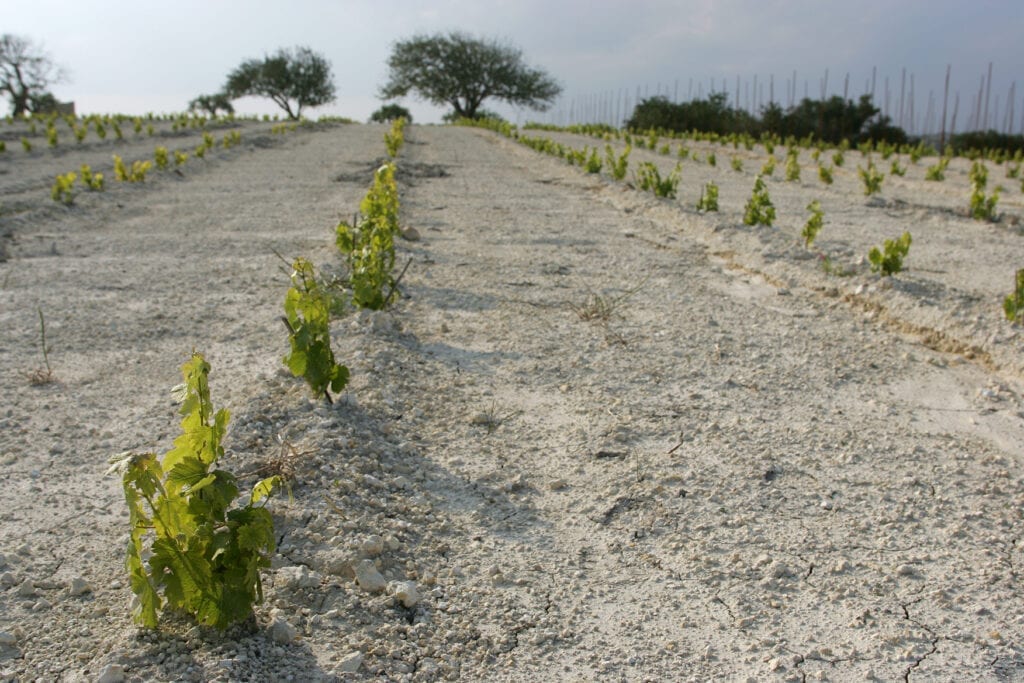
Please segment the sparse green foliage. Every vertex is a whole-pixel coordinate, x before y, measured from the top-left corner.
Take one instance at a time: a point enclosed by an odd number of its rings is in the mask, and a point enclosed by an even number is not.
[[[861,168],[858,164],[858,174],[864,185],[864,195],[869,196],[880,192],[881,186],[884,176],[877,168],[869,157],[867,168]]]
[[[592,150],[585,163],[584,168],[587,173],[594,174],[600,173],[602,166],[602,162],[596,145]]]
[[[738,156],[732,156],[730,163],[732,169],[737,172],[742,172],[743,168],[743,163],[742,159]]]
[[[719,210],[718,200],[719,190],[715,183],[709,181],[702,189],[701,196],[696,207],[698,211],[715,212]]]
[[[113,155],[115,171],[115,178],[119,181],[133,183],[145,181],[145,176],[152,167],[152,162],[148,161],[133,161],[130,170],[126,167],[121,157],[117,155]]]
[[[823,221],[824,213],[819,201],[815,199],[806,207],[811,213],[801,233],[807,248],[811,247],[823,226]]]
[[[787,182],[798,182],[800,179],[800,168],[797,155],[795,150],[791,150],[787,155],[785,171],[785,178]]]
[[[706,160],[709,166],[715,167],[717,162],[715,154],[710,151],[707,155]]]
[[[269,556],[275,549],[273,522],[269,512],[262,505],[281,480],[275,476],[258,482],[243,504],[232,507],[239,493],[236,478],[229,472],[214,468],[224,452],[221,442],[228,427],[229,413],[224,409],[214,412],[208,385],[209,364],[197,353],[181,368],[185,382],[174,390],[182,405],[182,433],[160,462],[154,453],[126,453],[112,460],[111,472],[120,473],[129,510],[131,531],[125,559],[132,590],[137,598],[133,610],[134,620],[143,627],[154,628],[158,625],[158,612],[165,610],[183,611],[193,616],[199,624],[222,629],[251,615],[254,605],[263,599],[259,570],[270,566]]]
[[[391,162],[379,168],[374,175],[374,184],[361,203],[359,212],[351,225],[343,221],[336,227],[336,244],[346,260],[349,272],[349,284],[352,290],[352,302],[354,306],[379,310],[391,304],[395,295],[395,281],[391,273],[395,260],[394,238],[398,231],[398,195],[394,177],[395,167]]]
[[[872,247],[868,255],[868,259],[871,265],[872,272],[877,272],[884,276],[888,276],[898,273],[902,270],[903,259],[907,256],[912,240],[909,232],[904,232],[902,236],[895,240],[885,239],[881,250],[877,247]]]
[[[824,184],[829,185],[833,184],[833,176],[832,169],[824,165],[820,165],[818,168],[818,172],[819,178]]]
[[[945,180],[945,171],[949,162],[949,157],[941,157],[937,164],[930,166],[926,169],[925,178],[926,181],[934,181],[939,182]]]
[[[1015,290],[1005,298],[1003,304],[1004,313],[1009,321],[1016,323],[1024,323],[1024,269],[1020,269],[1016,271],[1015,280]]]
[[[979,161],[974,161],[969,175],[972,189],[970,197],[969,212],[973,219],[990,221],[996,219],[996,206],[998,202],[1001,189],[998,185],[990,196],[986,196],[985,191],[987,183],[987,168]]]
[[[54,201],[58,201],[70,206],[74,199],[74,185],[77,175],[75,172],[69,172],[65,174],[57,175],[54,184],[51,189],[51,196]]]
[[[771,177],[774,173],[776,166],[776,159],[774,155],[770,154],[767,160],[762,166],[760,174],[762,176]]]
[[[31,141],[26,137],[21,137],[20,141],[25,152],[31,152],[33,147]]]
[[[176,167],[179,167],[185,164],[188,158],[188,153],[183,151],[178,150],[174,152],[174,158]]]
[[[648,162],[642,162],[638,168],[635,179],[636,184],[641,190],[652,192],[656,197],[675,198],[680,179],[681,167],[678,163],[669,175],[663,178],[655,164]]]
[[[845,160],[844,152],[840,150],[833,153],[832,158],[833,163],[835,167],[843,167]]]
[[[80,173],[82,182],[90,191],[104,191],[104,177],[102,173],[94,173],[88,164],[81,164]]]
[[[325,397],[331,403],[330,392],[339,393],[346,385],[349,378],[349,368],[336,363],[331,347],[329,330],[331,303],[330,296],[318,283],[313,265],[307,259],[299,258],[293,263],[292,286],[287,292],[284,304],[286,324],[289,330],[290,352],[282,360],[295,377],[304,377],[309,385],[315,398]]]
[[[906,167],[901,166],[898,159],[893,159],[891,165],[890,170],[890,174],[895,176],[904,177],[906,172]]]
[[[47,140],[49,147],[53,148],[57,147],[58,143],[58,132],[54,126],[49,126],[46,131]]]
[[[771,201],[765,183],[761,177],[757,175],[751,197],[745,206],[744,223],[748,225],[758,225],[771,226],[776,217],[775,208]]]
[[[389,158],[395,158],[404,142],[404,130],[407,120],[401,117],[392,121],[391,127],[389,131],[384,134],[384,141]]]
[[[163,146],[159,146],[155,148],[154,158],[157,168],[164,171],[169,165],[169,153],[167,148]]]
[[[606,145],[606,159],[605,164],[610,171],[612,176],[616,180],[621,180],[625,178],[628,167],[628,158],[631,152],[632,148],[628,143],[622,155],[617,158],[611,145]]]

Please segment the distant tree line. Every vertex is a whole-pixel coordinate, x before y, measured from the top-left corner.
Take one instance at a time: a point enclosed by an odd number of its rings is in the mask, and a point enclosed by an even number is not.
[[[681,132],[694,130],[722,135],[745,134],[758,137],[764,134],[774,134],[783,137],[805,138],[811,136],[815,139],[838,145],[844,139],[854,144],[869,140],[901,144],[909,141],[906,132],[896,126],[873,105],[870,95],[864,95],[856,103],[837,96],[824,100],[804,99],[797,105],[784,110],[778,103],[772,103],[762,109],[760,117],[728,105],[726,92],[715,92],[706,99],[674,104],[662,95],[647,99],[638,104],[625,127],[638,130],[659,129]]]

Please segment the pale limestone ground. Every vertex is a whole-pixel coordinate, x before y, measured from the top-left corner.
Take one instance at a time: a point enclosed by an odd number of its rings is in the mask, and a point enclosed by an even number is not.
[[[309,401],[305,388],[279,369],[287,341],[278,319],[288,278],[273,250],[333,268],[332,227],[354,210],[384,152],[381,127],[353,126],[295,134],[270,146],[235,151],[199,170],[84,199],[76,209],[50,208],[44,159],[5,159],[0,187],[19,174],[40,179],[17,190],[31,221],[0,216],[17,238],[0,270],[0,473],[9,501],[0,517],[0,548],[10,579],[0,590],[0,670],[3,679],[92,680],[109,664],[121,665],[130,680],[332,679],[362,654],[356,678],[502,680],[832,679],[1001,680],[1024,672],[1020,587],[1022,476],[1019,331],[998,318],[1011,270],[1023,265],[1021,237],[1008,222],[981,227],[947,210],[957,206],[912,177],[881,206],[867,206],[853,176],[822,194],[814,182],[769,185],[780,214],[779,230],[746,228],[739,218],[754,173],[736,174],[719,151],[722,214],[703,217],[690,209],[709,166],[686,162],[680,202],[657,201],[481,131],[413,126],[399,160],[403,218],[423,239],[400,245],[404,300],[389,313],[349,315],[333,326],[335,354],[353,370],[352,384],[332,408]],[[292,494],[272,502],[282,539],[256,629],[210,635],[172,618],[158,634],[138,633],[130,623],[121,560],[127,520],[117,481],[104,476],[106,455],[130,448],[166,449],[178,428],[168,392],[193,347],[208,355],[214,400],[234,415],[226,467],[250,479],[284,439],[306,453]],[[907,272],[885,286],[874,276],[826,277],[795,243],[807,201],[820,194],[827,213],[822,245],[852,263],[870,245],[909,228],[915,235]],[[369,556],[389,581],[414,580],[422,599],[410,610],[393,593],[367,594],[352,582],[352,566]],[[37,306],[45,312],[57,384],[31,387],[25,374],[39,365]],[[578,313],[599,297],[617,303],[606,321],[584,321]],[[276,619],[298,628],[298,641],[274,643],[266,624]],[[75,576],[93,588],[80,597],[66,591]],[[1019,216],[1019,197],[1010,196],[1006,212]]]

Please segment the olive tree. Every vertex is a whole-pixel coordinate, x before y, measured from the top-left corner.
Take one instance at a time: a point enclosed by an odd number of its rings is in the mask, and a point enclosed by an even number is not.
[[[451,106],[456,116],[474,118],[478,116],[483,102],[490,98],[542,111],[547,109],[561,91],[561,86],[543,71],[526,65],[520,50],[493,40],[479,39],[460,32],[427,36],[417,36],[395,43],[387,63],[389,69],[388,82],[379,90],[381,99],[401,97],[413,91],[418,97],[434,104]]]
[[[5,34],[0,37],[0,93],[5,93],[11,100],[11,114],[16,117],[52,106],[55,100],[48,90],[49,86],[66,79],[66,73],[42,49],[27,38],[11,34]]]
[[[230,73],[223,91],[231,99],[247,96],[257,96],[268,97],[284,110],[291,120],[300,119],[303,107],[314,107],[332,102],[335,98],[335,88],[330,64],[325,58],[306,47],[298,47],[293,50],[281,49],[275,54],[261,60],[253,59],[247,60]]]

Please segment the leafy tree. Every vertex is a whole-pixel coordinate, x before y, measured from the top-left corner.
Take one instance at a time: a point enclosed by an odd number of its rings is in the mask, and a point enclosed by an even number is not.
[[[561,92],[561,86],[543,71],[525,66],[521,50],[492,40],[478,39],[461,32],[451,32],[446,35],[418,36],[396,43],[388,60],[389,78],[379,93],[382,99],[401,97],[412,91],[426,101],[439,105],[450,105],[457,117],[478,118],[482,102],[491,98],[541,111],[546,110]]]
[[[266,57],[262,60],[253,59],[247,60],[229,74],[224,92],[230,100],[246,96],[259,96],[268,97],[284,110],[290,119],[299,120],[303,106],[315,107],[335,101],[335,89],[330,63],[322,56],[305,47],[298,47],[293,50],[281,49],[275,55]]]
[[[408,109],[395,103],[382,106],[371,114],[370,118],[370,122],[383,123],[404,118],[410,123],[412,122],[412,116]]]
[[[11,34],[0,35],[0,92],[4,93],[11,99],[11,112],[14,117],[21,116],[30,111],[45,111],[57,101],[47,91],[48,86],[66,79],[66,72],[54,63],[41,47],[34,44],[27,38]]]
[[[216,117],[219,111],[223,111],[227,114],[234,114],[234,108],[228,95],[223,93],[218,93],[211,95],[201,95],[189,102],[189,110],[195,112],[204,112],[208,114],[212,117]]]
[[[745,112],[731,108],[726,104],[727,96],[725,92],[717,92],[709,95],[707,99],[675,104],[662,96],[651,97],[637,105],[632,116],[626,123],[627,128],[638,130],[663,129],[681,132],[693,130],[710,133],[726,134],[734,132],[751,131],[756,128],[756,120]]]

